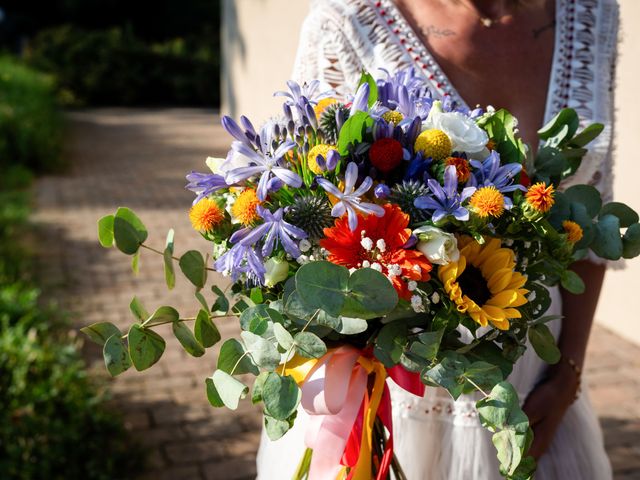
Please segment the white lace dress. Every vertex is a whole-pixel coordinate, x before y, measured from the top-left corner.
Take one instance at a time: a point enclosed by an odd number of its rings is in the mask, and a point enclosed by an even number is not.
[[[312,10],[303,26],[294,75],[297,80],[318,78],[332,85],[353,91],[363,68],[372,73],[383,67],[390,71],[411,66],[418,67],[429,81],[434,94],[451,96],[461,104],[466,104],[391,0],[312,0]],[[558,0],[556,8],[556,40],[545,117],[549,121],[561,108],[572,107],[578,111],[583,125],[597,121],[605,125],[604,131],[591,148],[579,171],[570,181],[597,186],[606,201],[611,198],[612,168],[613,73],[617,38],[618,7],[615,0]],[[424,398],[417,397],[397,387],[389,381],[392,394],[395,450],[409,480],[491,480],[500,478],[495,451],[488,432],[480,426],[474,406],[477,397],[464,396],[454,401],[441,389],[427,388]],[[539,462],[536,478],[540,480],[610,480],[612,476],[610,464],[604,449],[600,428],[585,390],[566,413],[550,448]],[[291,478],[305,449],[304,434],[307,417],[301,410],[296,426],[279,441],[272,442],[263,434],[257,462],[259,480],[286,480]],[[546,366],[530,348],[516,365],[510,378],[523,400],[544,375]],[[561,313],[561,299],[557,289],[553,289],[550,315]],[[562,326],[560,321],[549,324],[556,338]]]

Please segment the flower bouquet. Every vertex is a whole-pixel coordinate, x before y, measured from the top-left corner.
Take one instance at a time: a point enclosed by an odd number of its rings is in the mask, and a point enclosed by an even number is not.
[[[175,283],[174,261],[192,284],[201,308],[195,318],[184,318],[171,306],[160,306],[150,315],[135,297],[130,307],[137,320],[126,333],[110,323],[98,323],[82,329],[93,340],[103,345],[106,368],[114,376],[133,366],[144,371],[160,359],[166,342],[153,328],[167,323],[188,354],[199,356],[222,339],[215,323],[222,317],[237,316],[242,331],[239,338],[228,338],[220,348],[216,368],[202,388],[213,406],[234,409],[250,391],[245,374],[255,375],[250,400],[264,405],[264,428],[271,439],[279,439],[291,428],[301,407],[310,414],[315,435],[307,435],[308,449],[294,478],[342,479],[405,478],[393,454],[393,431],[387,377],[414,394],[424,395],[424,385],[444,387],[454,397],[479,391],[478,420],[492,432],[502,475],[508,478],[531,478],[536,464],[526,451],[533,437],[516,392],[506,379],[529,342],[544,361],[555,364],[561,356],[548,327],[549,287],[559,284],[578,295],[585,287],[569,266],[590,252],[606,259],[630,258],[640,254],[640,226],[637,213],[622,203],[603,204],[597,189],[583,184],[559,191],[560,183],[578,169],[587,144],[603,130],[597,123],[580,130],[576,112],[566,108],[538,132],[543,143],[534,159],[518,135],[516,120],[506,110],[461,109],[447,98],[434,101],[420,75],[409,69],[375,78],[365,72],[352,98],[338,99],[320,89],[317,81],[302,85],[290,81],[283,97],[283,113],[258,129],[244,116],[239,123],[225,116],[221,123],[234,139],[226,159],[207,158],[211,172],[187,174],[188,188],[197,195],[189,214],[193,227],[212,243],[209,252],[190,251],[174,258],[173,230],[169,232],[163,252],[148,245],[145,225],[126,207],[99,220],[99,242],[133,256],[134,270],[141,248],[162,254],[168,288]],[[210,270],[231,278],[230,290],[206,286]]]

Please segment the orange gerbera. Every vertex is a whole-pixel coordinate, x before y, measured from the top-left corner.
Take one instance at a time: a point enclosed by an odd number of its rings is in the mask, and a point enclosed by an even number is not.
[[[409,223],[409,217],[396,205],[383,205],[385,212],[383,217],[358,215],[358,226],[353,232],[349,229],[347,216],[336,220],[334,227],[324,229],[325,238],[319,244],[329,252],[328,258],[330,262],[352,268],[370,267],[379,270],[390,279],[401,298],[410,299],[412,294],[408,287],[408,281],[426,281],[430,279],[431,264],[421,252],[403,248],[411,236],[411,229],[407,228]]]

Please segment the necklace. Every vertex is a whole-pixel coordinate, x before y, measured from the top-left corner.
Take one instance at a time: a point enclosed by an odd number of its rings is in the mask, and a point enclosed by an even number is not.
[[[494,24],[498,24],[501,19],[505,17],[510,14],[504,12],[499,15],[495,16],[491,16],[487,15],[480,10],[473,2],[468,2],[464,0],[460,0],[463,6],[474,13],[478,17],[480,24],[486,28],[492,28]]]

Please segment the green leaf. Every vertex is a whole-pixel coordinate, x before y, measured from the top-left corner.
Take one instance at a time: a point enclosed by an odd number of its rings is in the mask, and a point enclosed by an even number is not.
[[[580,203],[584,205],[590,218],[593,218],[597,216],[602,206],[602,200],[599,191],[595,188],[589,185],[574,185],[566,190],[564,193],[565,197],[571,202]]]
[[[264,415],[265,429],[267,435],[271,441],[275,441],[279,439],[291,429],[294,423],[295,415],[291,419],[283,420],[276,419],[266,414]]]
[[[203,288],[206,281],[206,275],[207,273],[204,258],[200,252],[195,250],[190,250],[181,256],[179,262],[180,269],[190,282],[198,288]]]
[[[492,437],[492,441],[497,451],[497,456],[500,463],[500,473],[509,478],[516,470],[521,461],[526,440],[526,434],[517,432],[512,429],[506,429],[495,433]]]
[[[364,137],[368,128],[372,127],[373,123],[374,123],[372,117],[367,112],[359,111],[348,118],[340,130],[339,136],[337,144],[338,150],[341,156],[345,156],[348,155],[350,145],[362,143]]]
[[[145,370],[157,362],[161,357],[165,349],[166,344],[163,338],[155,332],[144,328],[138,324],[133,324],[130,328],[128,335],[129,349],[129,354],[135,368],[139,371]]]
[[[442,339],[444,333],[444,329],[435,331],[431,332],[425,332],[418,335],[419,344],[425,346],[421,349],[420,357],[429,360],[434,360],[439,350]]]
[[[207,302],[205,298],[199,290],[196,290],[194,294],[195,298],[197,299],[201,306],[205,311],[205,312],[209,312],[209,307]]]
[[[282,324],[278,323],[274,323],[273,328],[274,335],[279,345],[286,351],[287,351],[292,347],[294,343],[294,339],[292,335],[286,330]]]
[[[564,108],[537,132],[539,136],[542,140],[547,140],[559,134],[564,130],[565,132],[564,138],[567,139],[573,137],[579,125],[579,119],[575,110],[568,108]]]
[[[235,303],[232,308],[232,312],[236,315],[240,315],[243,311],[252,306],[254,306],[253,302],[247,297],[243,296],[240,300]]]
[[[131,364],[131,360],[125,344],[121,337],[120,332],[111,336],[105,341],[103,348],[103,355],[106,367],[110,374],[114,377],[130,368]]]
[[[217,297],[212,307],[212,311],[222,312],[226,314],[229,310],[229,302],[225,294],[217,285],[213,285],[211,288],[212,291]]]
[[[122,334],[118,327],[113,324],[109,322],[98,322],[84,327],[79,330],[86,335],[94,342],[100,345],[104,345],[107,339],[114,335],[122,336]]]
[[[238,340],[231,338],[224,342],[219,353],[217,364],[217,368],[226,372],[231,373],[235,366],[234,374],[241,374],[250,373],[257,376],[259,374],[259,370],[254,364],[249,356],[244,356],[245,350],[243,346]]]
[[[280,362],[280,355],[275,344],[249,331],[241,331],[241,337],[255,364],[264,369],[270,371],[276,370]]]
[[[232,410],[236,410],[238,406],[240,399],[245,398],[249,390],[249,388],[241,382],[223,370],[216,370],[211,378],[220,399],[226,407]]]
[[[470,363],[465,357],[454,352],[447,352],[441,362],[423,374],[426,378],[448,390],[454,399],[457,399],[463,392],[465,384],[465,380],[463,376]]]
[[[172,290],[175,286],[175,272],[173,263],[174,243],[174,230],[170,229],[167,235],[166,241],[166,245],[163,253],[164,269],[165,278],[166,284],[169,290]]]
[[[204,355],[205,351],[204,347],[199,342],[186,324],[180,320],[172,324],[173,333],[176,337],[186,352],[195,357],[199,357]]]
[[[253,404],[258,404],[256,403],[262,402],[262,388],[266,379],[270,373],[268,372],[262,371],[256,378],[253,385],[252,394],[251,400]]]
[[[585,289],[585,285],[582,279],[574,272],[570,270],[567,270],[562,273],[561,280],[561,284],[564,289],[571,293],[576,294],[580,294],[584,293]]]
[[[369,91],[368,106],[371,107],[374,105],[378,98],[378,89],[376,81],[370,73],[363,71],[359,82],[358,87],[364,83],[368,83],[369,87]]]
[[[547,325],[543,324],[537,324],[537,325],[530,327],[528,331],[528,338],[535,351],[542,360],[549,364],[557,364],[561,357],[561,353],[556,344],[556,341]]]
[[[465,379],[469,382],[468,389],[470,393],[476,389],[476,385],[485,391],[490,390],[504,379],[501,369],[497,366],[484,361],[473,362],[465,371],[464,374]]]
[[[367,330],[368,326],[368,322],[364,319],[347,317],[342,316],[338,318],[340,321],[338,326],[335,330],[339,333],[345,335],[355,335],[363,332]]]
[[[148,233],[144,225],[134,212],[125,207],[119,207],[114,218],[113,229],[115,244],[119,250],[126,254],[132,255],[136,253],[142,243],[146,240]]]
[[[257,287],[255,287],[251,289],[250,293],[250,297],[252,301],[256,304],[262,304],[264,300],[261,288]]]
[[[281,376],[274,372],[270,372],[264,382],[262,389],[262,396],[266,413],[272,417],[279,420],[285,420],[295,412],[301,399],[301,391],[292,376]]]
[[[315,309],[320,309],[335,317],[339,316],[344,305],[349,281],[349,272],[347,268],[325,261],[307,263],[300,267],[295,275],[296,289],[302,301],[309,307]]]
[[[146,320],[141,324],[145,327],[150,327],[155,325],[174,322],[179,319],[179,313],[173,307],[169,306],[161,306]]]
[[[585,146],[597,137],[604,129],[604,125],[599,123],[595,123],[588,126],[578,134],[572,138],[570,142],[572,146],[583,147]]]
[[[298,333],[294,336],[295,347],[298,354],[306,358],[319,358],[326,354],[327,350],[326,344],[316,335],[306,331]]]
[[[611,202],[604,205],[600,211],[599,217],[602,217],[606,215],[614,215],[619,219],[621,228],[626,228],[639,221],[639,216],[635,211],[624,203],[616,202]]]
[[[520,407],[518,395],[515,389],[510,383],[503,381],[496,385],[491,391],[488,397],[480,400],[476,403],[476,406],[481,424],[486,428],[493,432],[509,428],[521,433],[526,433],[529,427],[528,419]]]
[[[408,332],[406,324],[402,320],[385,324],[380,330],[376,338],[374,352],[375,356],[388,368],[389,368],[399,363],[405,347],[408,341]]]
[[[140,256],[140,251],[138,250],[133,256],[131,265],[134,275],[138,275],[139,274]]]
[[[138,298],[134,296],[129,306],[130,310],[138,320],[142,322],[149,317],[149,313]]]
[[[267,330],[270,323],[283,323],[284,321],[282,315],[278,312],[270,308],[265,304],[261,304],[248,308],[241,313],[240,318],[240,323],[242,330],[249,331],[257,335],[263,335]]]
[[[595,227],[596,234],[591,246],[594,253],[600,257],[611,260],[617,260],[623,255],[623,242],[620,233],[620,228],[619,219],[612,215],[606,215],[601,217]]]
[[[103,247],[108,248],[112,247],[114,242],[114,215],[108,215],[103,217],[98,220],[98,238],[100,243]]]
[[[398,302],[398,296],[396,290],[386,276],[379,272],[370,268],[361,268],[352,273],[348,281],[348,294],[343,308],[341,314],[345,316],[358,318],[369,319],[381,317],[390,312],[394,309]]]
[[[560,175],[569,168],[569,163],[560,150],[547,146],[543,146],[538,152],[535,159],[535,179],[548,182],[549,177],[561,176]]]
[[[627,259],[633,258],[640,255],[640,223],[635,223],[628,228],[624,235],[623,240],[623,257]]]
[[[219,408],[225,406],[216,388],[212,377],[210,377],[205,380],[207,398],[210,404],[214,407]]]
[[[222,338],[217,328],[210,317],[207,311],[201,309],[197,315],[194,327],[194,333],[195,337],[200,344],[206,348],[212,347],[214,345]]]
[[[522,163],[525,157],[525,149],[523,141],[515,135],[516,122],[514,117],[508,111],[501,109],[496,112],[485,120],[481,121],[481,125],[496,145],[496,149],[500,155],[501,159],[503,163]]]

